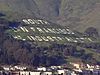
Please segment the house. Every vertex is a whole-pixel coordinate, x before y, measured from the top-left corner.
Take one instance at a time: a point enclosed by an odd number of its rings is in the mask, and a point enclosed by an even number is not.
[[[65,74],[65,70],[57,70],[58,74],[63,74],[64,75]]]
[[[38,67],[37,70],[40,71],[46,71],[46,68],[44,67]]]
[[[52,75],[52,72],[44,72],[44,75]]]
[[[31,75],[30,71],[20,71],[20,75]],[[37,73],[36,75],[38,75]],[[33,75],[34,75],[34,74],[33,73]]]
[[[77,75],[74,71],[70,74],[73,75]]]
[[[22,71],[27,69],[27,67],[26,66],[22,66],[18,65],[13,67],[18,70],[22,70]]]
[[[40,71],[33,71],[35,72],[29,71],[18,71],[20,72],[15,72],[16,74],[14,75],[52,75],[52,72],[48,72]]]
[[[11,69],[11,65],[9,66],[10,65],[6,65],[2,66],[5,71],[9,71]]]
[[[61,66],[51,66],[52,69],[61,69],[63,67]]]
[[[96,69],[100,69],[100,66],[98,65],[95,66]]]
[[[80,68],[80,64],[78,63],[69,63],[72,65],[76,68],[79,69]]]
[[[71,74],[71,71],[66,69],[58,69],[57,72],[58,75],[62,75]]]
[[[82,72],[82,70],[80,69],[72,69],[77,72]]]
[[[10,74],[13,75],[20,75],[20,72],[18,71],[11,71]]]

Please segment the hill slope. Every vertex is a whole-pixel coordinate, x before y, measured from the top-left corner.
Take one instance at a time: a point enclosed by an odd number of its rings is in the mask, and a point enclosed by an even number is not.
[[[0,0],[0,12],[2,12],[6,13],[8,18],[12,18],[17,19],[15,18],[19,19],[25,17],[31,17],[35,16],[40,17],[44,19],[47,19],[53,22],[55,22],[62,25],[67,26],[68,26],[73,29],[78,30],[82,32],[87,28],[90,27],[94,27],[98,29],[98,31],[100,27],[99,24],[100,20],[99,16],[100,8],[99,10],[100,5],[100,1],[98,0],[80,0],[82,1],[78,0]]]

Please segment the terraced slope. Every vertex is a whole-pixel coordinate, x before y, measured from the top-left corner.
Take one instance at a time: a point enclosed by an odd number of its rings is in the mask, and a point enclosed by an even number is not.
[[[40,42],[50,42],[65,43],[69,42],[78,43],[92,43],[96,42],[96,39],[91,37],[85,36],[87,35],[79,34],[78,34],[74,32],[67,28],[65,28],[62,26],[49,22],[45,20],[37,19],[23,19],[22,22],[22,24],[17,27],[16,26],[10,27],[12,29],[7,30],[7,33],[11,34],[15,39],[17,39],[25,41],[31,41],[35,42],[33,41],[37,42],[35,41]]]

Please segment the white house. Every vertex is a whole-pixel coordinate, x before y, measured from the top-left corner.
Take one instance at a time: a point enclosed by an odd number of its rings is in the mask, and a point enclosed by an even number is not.
[[[11,67],[12,66],[4,65],[6,66],[2,66],[4,70],[9,71]]]
[[[61,70],[57,70],[57,73],[61,75],[61,74],[66,75],[67,70],[63,69]]]
[[[77,75],[74,71],[70,74],[73,75]]]
[[[43,72],[45,71],[41,72],[40,71],[36,72],[26,71],[22,71],[21,70],[20,75],[52,75],[52,72]]]
[[[46,68],[45,67],[41,67],[36,69],[39,71],[46,71]]]
[[[24,70],[28,68],[24,66],[23,66],[14,66],[14,68],[20,70]]]

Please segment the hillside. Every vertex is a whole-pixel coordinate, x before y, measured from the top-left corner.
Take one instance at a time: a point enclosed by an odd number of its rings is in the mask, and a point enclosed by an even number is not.
[[[97,28],[100,33],[99,28],[100,28],[99,24],[100,20],[99,15],[100,9],[99,11],[100,3],[99,5],[100,1],[98,0],[74,0],[76,1],[70,0],[0,0],[0,12],[6,13],[7,14],[7,18],[20,19],[24,18],[25,17],[32,17],[36,16],[41,18],[51,20],[49,21],[55,22],[62,25],[67,26],[69,26],[71,29],[76,30],[83,32],[89,27],[93,27]],[[12,15],[13,13],[13,17]]]
[[[97,31],[99,31],[100,26],[99,24],[100,20],[99,15],[100,8],[99,0],[50,0],[0,0],[0,49],[0,64],[26,64],[36,66],[46,66],[57,65],[61,65],[67,62],[75,62],[77,59],[77,63],[79,61],[86,63],[95,64],[100,64],[100,59],[99,61],[100,55],[100,42],[96,38],[80,33],[85,31],[88,27],[94,27],[93,30],[98,29]],[[6,16],[1,17],[2,13]],[[65,26],[67,27],[62,27]],[[79,32],[76,31],[81,31]]]
[[[95,38],[87,36],[86,35],[81,33],[82,34],[79,34],[73,31],[68,28],[66,28],[62,26],[55,24],[45,20],[40,19],[36,19],[32,18],[34,19],[23,19],[21,22],[20,20],[21,24],[13,23],[9,24],[9,28],[6,32],[10,35],[16,39],[26,41],[28,41],[37,42],[35,41],[40,42],[44,42],[42,41],[47,42],[51,42],[64,43],[62,44],[70,42],[75,43],[93,43],[98,42]]]
[[[89,13],[81,18],[82,19],[84,19],[80,22],[84,25],[82,26],[81,24],[78,28],[76,26],[77,29],[81,28],[82,31],[84,31],[83,27],[84,26],[85,29],[89,27],[90,26],[98,29],[99,33],[100,31],[100,24],[99,26],[100,22],[100,16],[99,18],[100,14],[99,11],[100,13],[100,4],[98,3],[97,3],[94,10],[92,11],[90,12],[92,13]],[[82,30],[82,29],[83,29],[83,30]]]
[[[53,23],[48,21],[37,18],[33,18],[35,19],[24,19],[20,22],[12,21],[9,22],[9,21],[4,20],[4,23],[1,18],[0,25],[0,30],[3,32],[0,32],[0,47],[1,51],[0,52],[1,54],[0,59],[0,63],[3,64],[24,64],[36,66],[47,66],[56,65],[60,65],[71,62],[82,62],[92,64],[98,64],[100,63],[99,56],[100,58],[99,50],[100,46],[99,41],[95,39],[92,37],[84,35],[81,33],[79,34],[69,29]],[[54,61],[58,61],[57,63]],[[97,54],[99,55],[96,55]]]

